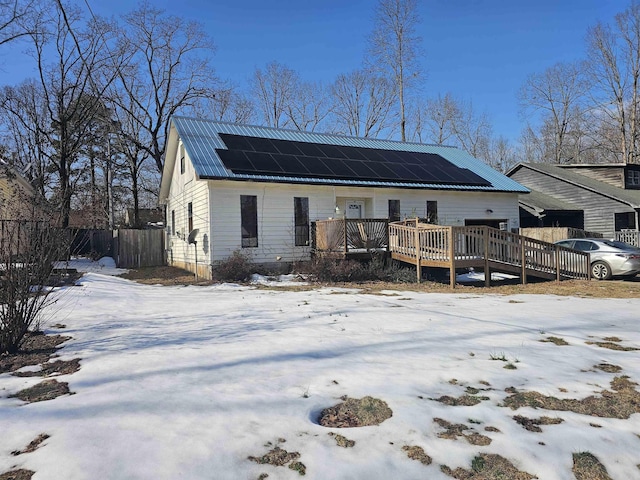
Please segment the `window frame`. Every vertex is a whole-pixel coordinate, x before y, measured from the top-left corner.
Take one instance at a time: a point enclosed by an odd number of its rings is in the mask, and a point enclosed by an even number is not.
[[[240,195],[240,212],[241,234],[241,248],[255,248],[259,246],[258,237],[258,220],[257,195]]]
[[[309,199],[308,197],[294,197],[294,246],[309,246],[310,242]]]
[[[190,234],[193,229],[193,203],[189,202],[187,206],[187,220],[188,224],[187,225],[188,229],[187,234]]]
[[[175,236],[176,235],[175,220],[175,210],[172,209],[171,212],[171,230],[170,234]]]
[[[614,230],[617,232],[626,230],[637,231],[636,216],[635,212],[614,212]]]
[[[629,169],[628,171],[627,169],[627,186],[630,187],[636,188],[640,188],[640,170],[633,170]]]
[[[180,145],[180,173],[181,175],[185,173],[185,166],[186,162],[185,157],[186,156],[185,151],[184,145]]]

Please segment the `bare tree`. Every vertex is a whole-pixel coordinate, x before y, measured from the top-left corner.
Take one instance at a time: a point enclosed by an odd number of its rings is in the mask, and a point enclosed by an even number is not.
[[[332,112],[334,117],[334,123],[333,130],[338,133],[364,137],[378,137],[384,132],[389,132],[393,125],[395,119],[392,111],[395,100],[394,91],[394,85],[384,77],[379,76],[369,71],[360,69],[347,74],[340,74],[331,87]]]
[[[81,19],[78,8],[65,8],[59,3],[50,14],[45,25],[48,29],[32,34],[34,54],[38,67],[38,77],[43,98],[44,122],[36,126],[49,165],[55,172],[58,180],[53,197],[60,208],[62,228],[68,226],[74,187],[74,177],[82,167],[79,163],[86,135],[97,113],[101,108],[105,90],[113,78],[103,78],[105,67],[111,63],[109,50],[104,48],[105,40],[112,29],[111,25],[97,21],[91,22],[84,29],[79,26]]]
[[[323,123],[330,113],[330,108],[328,94],[326,89],[321,83],[305,82],[300,82],[295,90],[292,98],[286,109],[287,115],[291,123],[297,130],[306,131],[316,131]]]
[[[262,116],[263,123],[269,127],[282,128],[289,126],[291,120],[288,111],[289,106],[293,103],[300,81],[298,74],[293,69],[274,61],[266,65],[263,70],[257,67],[250,82],[251,93],[255,103]]]
[[[418,13],[416,0],[379,0],[375,12],[375,24],[374,29],[369,39],[369,50],[371,67],[389,77],[394,83],[399,115],[399,121],[401,140],[406,141],[407,99],[411,89],[416,83],[420,76],[421,72],[419,61],[421,53],[421,44],[422,40],[417,34],[417,30],[420,20]]]
[[[492,125],[486,113],[477,113],[475,110],[471,101],[467,102],[458,101],[458,112],[455,117],[455,121],[453,125],[453,129],[458,145],[474,157],[481,159],[488,163],[490,143],[492,136]]]
[[[543,125],[549,130],[548,135],[553,139],[550,159],[551,163],[565,163],[571,160],[575,151],[571,147],[573,142],[579,142],[580,138],[575,138],[578,128],[578,123],[581,117],[582,104],[588,88],[584,78],[583,67],[580,63],[559,63],[547,69],[541,74],[532,74],[526,80],[520,91],[519,97],[522,111],[526,116],[535,113],[539,114]]]
[[[33,21],[35,10],[34,5],[36,1],[30,0],[0,0],[0,45],[2,45],[32,34],[38,29],[38,23]]]
[[[599,23],[588,31],[588,44],[589,72],[591,80],[596,87],[594,98],[597,108],[615,130],[619,154],[623,162],[635,163],[639,161],[638,147],[640,130],[638,114],[640,107],[640,4],[633,2],[625,11],[616,15],[614,26]]]
[[[196,114],[205,116],[208,115],[217,120],[244,124],[251,123],[255,116],[255,108],[252,101],[235,87],[229,83],[219,86],[215,93],[215,97],[200,105],[194,109]]]
[[[119,51],[126,60],[112,66],[117,72],[119,93],[111,96],[121,111],[120,121],[124,123],[121,114],[130,116],[130,121],[139,124],[137,130],[142,136],[129,138],[140,151],[144,151],[155,162],[158,172],[162,171],[169,120],[179,109],[188,110],[204,100],[214,98],[216,81],[211,65],[210,56],[213,51],[213,45],[200,23],[187,21],[180,17],[166,15],[164,11],[153,7],[147,2],[143,2],[137,9],[124,16],[125,26],[119,32]]]
[[[411,138],[416,141],[434,143],[440,145],[454,143],[455,139],[455,126],[461,113],[459,103],[448,91],[444,96],[439,95],[435,98],[429,98],[423,104],[419,104],[414,113],[414,132]]]

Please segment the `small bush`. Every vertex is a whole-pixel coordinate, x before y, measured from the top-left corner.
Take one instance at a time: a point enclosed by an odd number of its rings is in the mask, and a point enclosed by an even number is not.
[[[310,272],[318,282],[352,282],[375,281],[385,281],[399,283],[415,282],[415,271],[409,268],[403,267],[397,262],[388,260],[382,255],[372,254],[371,260],[362,262],[351,260],[337,259],[323,256],[315,257],[312,261],[310,267]]]
[[[248,256],[245,254],[235,250],[230,257],[216,265],[213,269],[213,275],[215,279],[223,281],[239,282],[246,281],[249,279],[252,273],[252,265]]]

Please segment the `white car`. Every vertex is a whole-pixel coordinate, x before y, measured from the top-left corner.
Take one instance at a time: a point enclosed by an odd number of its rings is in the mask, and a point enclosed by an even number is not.
[[[640,249],[620,241],[594,238],[584,238],[582,239],[568,239],[555,242],[555,244],[565,247],[590,253],[591,274],[595,279],[602,280],[610,280],[613,276],[634,277],[640,272]]]

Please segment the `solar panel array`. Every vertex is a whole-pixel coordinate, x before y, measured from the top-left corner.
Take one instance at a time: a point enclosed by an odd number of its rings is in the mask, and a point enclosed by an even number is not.
[[[311,143],[254,137],[220,133],[219,136],[228,148],[215,150],[226,168],[237,174],[249,174],[338,179],[423,183],[451,185],[491,186],[490,182],[467,169],[458,167],[437,154]]]

